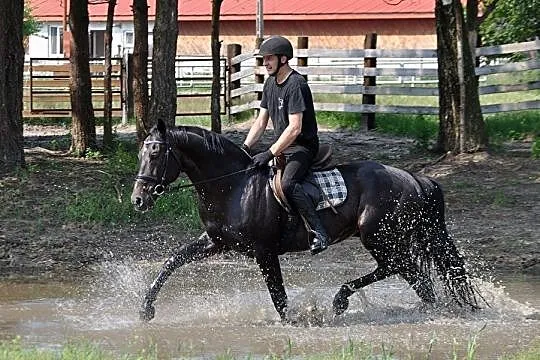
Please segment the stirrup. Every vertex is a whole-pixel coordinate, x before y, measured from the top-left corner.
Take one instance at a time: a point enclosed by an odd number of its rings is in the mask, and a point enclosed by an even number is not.
[[[328,242],[325,238],[325,240],[321,239],[323,238],[320,234],[320,233],[313,231],[314,236],[313,241],[310,247],[310,251],[312,255],[315,255],[325,250],[328,246]]]

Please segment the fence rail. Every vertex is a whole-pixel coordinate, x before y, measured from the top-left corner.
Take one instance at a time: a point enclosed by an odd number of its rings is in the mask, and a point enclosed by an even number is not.
[[[298,72],[306,76],[315,99],[315,110],[322,111],[374,113],[438,114],[437,53],[436,49],[362,49],[342,50],[320,49],[298,49],[294,52],[298,58],[307,58],[307,66],[295,66]],[[509,73],[516,74],[521,72],[540,69],[540,61],[537,54],[540,49],[540,39],[534,41],[478,48],[474,51],[483,64],[474,70],[480,78],[479,94],[483,96],[493,94],[517,92],[531,92],[533,99],[493,104],[482,105],[483,114],[530,109],[540,109],[540,80],[533,79],[518,83],[504,84],[490,83],[486,80],[491,75]],[[230,90],[230,115],[258,108],[261,101],[254,99],[256,94],[260,98],[263,86],[259,79],[266,74],[265,67],[255,65],[254,53],[240,53],[229,57],[229,67],[236,66],[237,71],[230,75],[230,81],[236,81],[240,85]],[[384,95],[426,98],[431,97],[433,105],[381,104],[361,104],[361,95]],[[505,61],[503,57],[517,53],[530,57],[521,61],[513,62]],[[364,58],[377,58],[377,67],[364,67]],[[324,101],[325,95],[342,94],[339,102]],[[364,80],[368,77],[376,78],[377,86],[365,86]],[[484,59],[488,57],[500,57],[492,64],[488,64]]]

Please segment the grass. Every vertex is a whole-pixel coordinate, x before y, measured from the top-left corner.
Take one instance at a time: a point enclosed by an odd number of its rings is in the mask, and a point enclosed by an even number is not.
[[[75,191],[65,205],[55,203],[46,205],[65,222],[116,224],[146,221],[166,221],[181,224],[187,230],[199,230],[200,226],[196,197],[191,189],[168,192],[160,198],[153,210],[142,215],[133,210],[130,199],[133,176],[137,170],[137,149],[134,142],[116,141],[113,149],[107,153],[96,151],[89,152],[88,157],[99,160],[102,164],[94,173],[94,180],[85,185],[80,191]],[[495,144],[510,140],[533,139],[531,153],[533,157],[540,157],[540,111],[524,111],[485,116],[486,129],[491,143]],[[416,139],[422,147],[436,140],[438,129],[438,120],[437,116],[417,115],[377,114],[376,119],[377,131],[381,133],[407,137]],[[316,115],[321,126],[332,128],[359,129],[362,114],[321,112]],[[21,176],[23,181],[33,174],[37,177],[40,172],[53,170],[57,172],[68,171],[65,164],[61,167],[53,161],[48,164],[38,164],[29,166]],[[209,120],[203,117],[182,119],[182,123],[192,123],[208,126]],[[494,204],[502,206],[509,200],[499,196],[494,199]],[[54,150],[67,145],[53,140],[49,146]],[[20,217],[28,216],[21,212]],[[183,184],[187,180],[179,180]],[[16,198],[16,191],[12,194]]]
[[[490,140],[495,140],[499,139],[504,140],[521,140],[528,136],[540,137],[540,111],[522,111],[524,112],[506,113],[494,114],[485,117],[486,127]]]
[[[104,170],[98,171],[99,181],[94,181],[95,186],[85,186],[83,190],[76,193],[65,208],[64,217],[65,221],[88,222],[95,222],[109,224],[137,222],[147,219],[157,221],[174,221],[182,224],[185,230],[196,230],[200,228],[196,198],[190,190],[168,192],[162,196],[150,212],[143,214],[134,211],[130,199],[131,187],[133,183],[133,176],[137,170],[137,150],[134,143],[126,142],[117,142],[115,149],[104,158],[105,165]],[[178,181],[179,185],[187,182],[183,179]],[[94,153],[93,157],[99,157],[100,153]]]
[[[144,221],[155,221],[174,222],[182,225],[183,230],[192,231],[200,229],[200,225],[196,198],[192,192],[188,191],[166,193],[160,197],[152,210],[144,214],[135,212],[129,198],[131,189],[123,185],[121,192],[115,193],[113,186],[105,184],[98,188],[89,188],[75,195],[66,207],[63,218],[68,222],[115,224],[136,223]]]
[[[529,82],[536,81],[540,78],[540,69],[535,69],[533,70],[528,70],[516,72],[508,73],[500,73],[487,75],[481,77],[480,85],[483,86],[487,85],[508,84],[512,84],[525,83]]]
[[[540,111],[536,110],[531,110],[527,111],[512,112],[489,115],[484,116],[486,128],[490,142],[495,143],[511,140],[522,140],[528,137],[532,137],[534,142],[532,152],[536,154],[540,155],[540,143],[538,139],[540,136]],[[422,144],[436,139],[438,132],[438,117],[430,115],[381,114],[376,114],[376,130],[382,133],[413,138],[419,140]],[[361,114],[321,112],[317,114],[318,121],[321,125],[332,128],[342,128],[356,130],[360,128]]]
[[[49,220],[60,221],[64,223],[117,224],[124,224],[146,222],[158,222],[177,223],[178,227],[189,232],[199,230],[201,226],[198,213],[198,205],[193,189],[189,188],[181,191],[172,190],[160,197],[152,211],[141,213],[134,211],[130,198],[134,177],[138,169],[137,148],[135,142],[125,141],[116,141],[113,149],[106,153],[95,150],[89,151],[86,160],[67,158],[40,158],[31,163],[25,168],[18,169],[13,175],[16,180],[0,179],[0,189],[3,201],[8,202],[13,206],[0,208],[0,218],[19,220]],[[171,186],[187,183],[187,179],[181,179]],[[56,149],[58,144],[48,144],[51,148]],[[29,206],[28,203],[39,203],[39,206]],[[42,197],[43,191],[49,195]],[[85,179],[84,183],[79,182],[81,178]]]
[[[41,349],[21,345],[20,337],[9,341],[0,341],[0,360],[142,360],[169,359],[172,356],[160,353],[157,346],[151,345],[135,354],[120,354],[105,350],[96,344],[86,342],[78,343],[70,343],[57,350]],[[259,358],[270,359],[283,359],[332,360],[336,359],[347,360],[368,360],[415,359],[429,359],[433,358],[432,350],[434,341],[430,341],[423,354],[421,355],[406,352],[402,356],[396,355],[401,352],[392,345],[384,344],[376,346],[362,342],[353,341],[349,339],[345,344],[325,353],[297,355],[290,339],[282,354],[270,353],[263,356],[254,356],[250,355],[238,357],[229,350],[225,350],[220,354],[214,355],[215,359],[227,360]],[[466,345],[466,351],[463,355],[456,349],[459,344],[454,344],[454,349],[444,358],[473,360],[480,359],[477,353],[478,344],[476,336],[472,336]],[[497,359],[506,360],[537,360],[540,355],[540,344],[536,343],[519,353],[501,356]]]
[[[408,137],[416,139],[422,144],[426,145],[431,140],[436,139],[438,129],[437,116],[421,115],[382,114],[376,114],[376,121],[377,131],[381,133],[386,134]],[[345,113],[319,112],[317,116],[319,124],[325,127],[358,130],[361,124],[361,114]]]
[[[141,354],[135,355],[125,354],[119,355],[103,349],[99,346],[95,344],[86,342],[76,343],[70,343],[64,346],[59,350],[41,349],[34,347],[26,347],[21,344],[20,338],[16,338],[12,340],[0,342],[0,360],[151,360],[158,359],[154,349],[144,350]]]

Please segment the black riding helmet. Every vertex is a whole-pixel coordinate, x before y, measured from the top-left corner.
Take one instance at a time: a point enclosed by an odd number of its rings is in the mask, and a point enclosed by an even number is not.
[[[281,55],[285,56],[289,59],[293,58],[293,48],[289,40],[281,36],[273,36],[263,41],[260,47],[259,52],[259,56],[272,55]]]

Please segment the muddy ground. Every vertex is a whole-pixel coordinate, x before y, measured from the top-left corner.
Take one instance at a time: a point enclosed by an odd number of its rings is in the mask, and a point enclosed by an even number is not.
[[[374,159],[384,163],[435,177],[445,188],[448,227],[460,250],[466,255],[470,267],[484,274],[509,272],[540,275],[540,160],[533,160],[530,155],[531,142],[525,141],[502,144],[489,152],[456,156],[441,156],[421,149],[413,140],[380,135],[375,133],[362,133],[347,131],[321,131],[321,141],[333,144],[335,159],[340,162],[356,159]],[[66,223],[48,210],[52,207],[60,209],[81,190],[95,183],[104,167],[100,160],[87,160],[70,157],[64,147],[69,143],[66,129],[59,127],[25,127],[25,156],[30,171],[17,176],[0,174],[0,200],[3,205],[0,210],[0,274],[6,276],[30,275],[43,276],[85,271],[94,264],[107,260],[144,259],[163,260],[176,248],[195,236],[182,232],[177,225],[157,222],[123,225],[100,225],[80,223]],[[319,256],[333,256],[337,259],[353,250],[362,259],[370,261],[369,256],[355,241],[349,240]],[[240,144],[245,137],[247,126],[224,128],[224,135]],[[134,137],[133,128],[117,128],[118,136]],[[129,199],[131,179],[122,179],[128,185],[122,190]],[[261,150],[270,140],[269,132],[260,146]],[[299,256],[311,256],[307,253]]]

